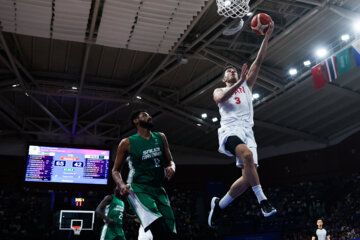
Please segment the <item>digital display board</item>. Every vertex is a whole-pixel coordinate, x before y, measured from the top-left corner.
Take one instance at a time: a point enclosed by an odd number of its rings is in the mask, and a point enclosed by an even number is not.
[[[78,148],[55,147],[47,146],[29,145],[26,170],[25,181],[30,182],[41,182],[64,183],[95,184],[107,185],[108,177],[110,153],[110,150],[102,150]]]

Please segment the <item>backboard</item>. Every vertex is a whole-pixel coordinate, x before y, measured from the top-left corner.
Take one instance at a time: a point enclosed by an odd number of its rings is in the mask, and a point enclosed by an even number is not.
[[[60,212],[59,225],[59,230],[73,230],[73,226],[81,226],[81,230],[93,230],[94,221],[95,217],[95,213],[94,211],[74,210],[61,210]]]

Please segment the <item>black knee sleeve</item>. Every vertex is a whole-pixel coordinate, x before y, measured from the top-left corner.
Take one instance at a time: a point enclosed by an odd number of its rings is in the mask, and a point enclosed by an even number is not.
[[[230,152],[235,156],[236,155],[235,150],[236,146],[240,144],[244,144],[244,143],[239,137],[235,136],[229,136],[227,139],[227,140],[225,144],[225,149]]]

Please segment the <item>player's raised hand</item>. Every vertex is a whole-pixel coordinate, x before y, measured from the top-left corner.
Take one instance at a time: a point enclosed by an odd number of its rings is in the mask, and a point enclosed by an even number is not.
[[[272,20],[269,24],[269,26],[265,34],[265,37],[270,38],[271,34],[273,33],[274,27],[274,23]]]
[[[120,194],[121,196],[125,196],[129,195],[130,191],[130,185],[126,184],[124,184],[120,186]]]
[[[171,166],[167,167],[165,169],[165,176],[168,181],[174,176],[175,172]]]

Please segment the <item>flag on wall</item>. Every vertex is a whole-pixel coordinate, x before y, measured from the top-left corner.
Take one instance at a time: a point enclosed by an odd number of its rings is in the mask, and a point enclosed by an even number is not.
[[[325,86],[325,79],[323,75],[322,65],[320,64],[317,65],[311,69],[311,71],[313,78],[315,89],[319,89]]]
[[[338,75],[340,76],[345,73],[351,69],[350,53],[350,49],[348,48],[345,49],[337,54],[336,57],[336,62],[338,71]]]
[[[353,43],[352,44],[352,51],[355,59],[356,65],[356,66],[360,66],[360,40],[357,41]]]
[[[330,82],[334,81],[337,77],[337,72],[335,62],[335,58],[336,57],[332,56],[331,57],[325,60],[324,64],[327,76],[328,82]]]

